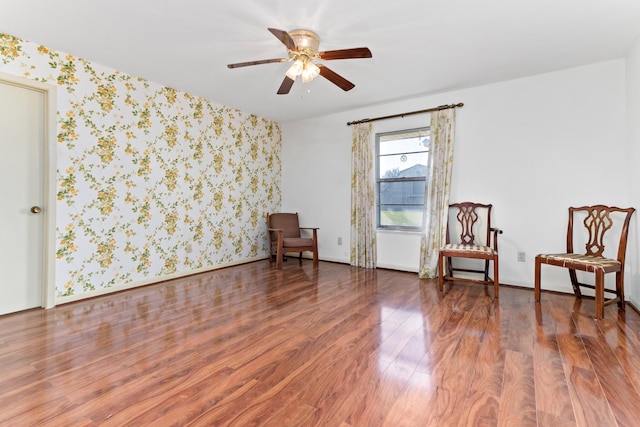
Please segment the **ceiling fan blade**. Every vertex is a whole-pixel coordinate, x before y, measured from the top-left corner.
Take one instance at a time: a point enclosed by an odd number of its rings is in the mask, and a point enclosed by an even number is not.
[[[288,94],[295,81],[295,80],[292,79],[286,76],[285,77],[277,93],[278,95],[287,94]]]
[[[257,65],[271,63],[276,63],[285,62],[288,60],[283,58],[282,58],[279,58],[275,59],[271,59],[252,61],[238,63],[230,64],[227,65],[228,68],[237,68],[241,67]]]
[[[330,69],[323,65],[318,65],[320,69],[320,75],[333,83],[338,86],[345,91],[349,91],[355,87],[355,85]]]
[[[349,49],[335,50],[320,52],[318,54],[321,59],[326,60],[348,59],[355,58],[371,58],[372,54],[370,50],[365,47],[360,48],[355,48]]]
[[[286,31],[273,28],[268,28],[269,31],[277,38],[290,50],[294,50],[296,49],[296,45],[294,41],[290,35]]]

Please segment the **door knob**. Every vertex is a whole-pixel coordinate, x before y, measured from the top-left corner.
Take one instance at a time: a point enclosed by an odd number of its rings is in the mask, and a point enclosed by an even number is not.
[[[35,214],[37,214],[41,212],[41,208],[38,206],[35,206],[31,207],[30,211]]]

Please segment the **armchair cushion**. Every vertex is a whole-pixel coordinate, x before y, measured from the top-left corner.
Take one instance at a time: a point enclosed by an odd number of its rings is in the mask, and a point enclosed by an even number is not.
[[[302,238],[298,237],[292,238],[286,238],[286,236],[283,240],[283,247],[285,248],[308,247],[312,245],[313,243],[313,239],[311,238]]]

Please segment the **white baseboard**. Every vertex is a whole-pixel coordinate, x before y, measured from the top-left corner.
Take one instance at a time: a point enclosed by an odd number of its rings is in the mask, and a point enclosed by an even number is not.
[[[377,264],[376,267],[377,268],[393,270],[409,272],[418,273],[418,269],[414,268],[409,268],[405,266],[401,266],[390,264]]]
[[[206,272],[237,265],[244,264],[264,259],[268,259],[268,256],[261,256],[213,266],[205,267],[188,271],[162,276],[158,276],[153,278],[135,281],[106,288],[63,297],[56,298],[55,305],[63,304],[95,297],[121,291],[149,285],[169,280]]]

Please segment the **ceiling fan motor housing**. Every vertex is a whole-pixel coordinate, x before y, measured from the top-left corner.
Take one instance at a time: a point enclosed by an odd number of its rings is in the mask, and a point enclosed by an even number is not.
[[[298,50],[302,51],[307,50],[313,52],[314,54],[318,52],[319,44],[320,40],[318,35],[314,32],[309,30],[303,30],[299,29],[299,30],[290,31],[289,34],[294,41]]]

